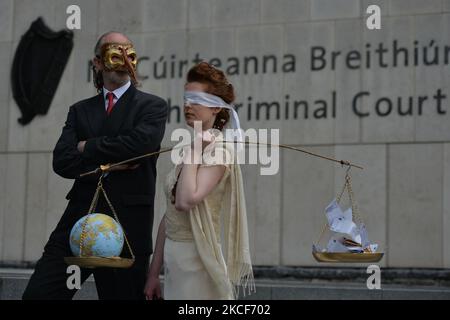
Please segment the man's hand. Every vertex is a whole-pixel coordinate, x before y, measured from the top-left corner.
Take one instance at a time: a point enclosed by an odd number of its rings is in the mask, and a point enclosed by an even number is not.
[[[85,146],[86,142],[87,141],[81,141],[79,142],[78,143],[77,148],[80,153],[83,153],[84,151]]]

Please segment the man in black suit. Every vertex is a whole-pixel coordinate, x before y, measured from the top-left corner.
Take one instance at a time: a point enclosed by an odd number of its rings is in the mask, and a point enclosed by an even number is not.
[[[95,48],[95,57],[93,61],[96,87],[99,91],[98,95],[79,102],[70,107],[67,119],[53,153],[53,167],[55,172],[65,178],[76,180],[66,198],[69,202],[64,214],[47,242],[42,256],[37,263],[33,274],[23,295],[23,299],[71,299],[76,291],[68,288],[66,283],[69,276],[63,257],[72,255],[69,244],[69,234],[74,224],[87,213],[97,185],[99,174],[80,178],[79,174],[95,169],[101,164],[113,163],[158,150],[164,134],[168,108],[166,102],[159,97],[139,91],[133,86],[136,82],[135,73],[136,55],[130,41],[125,35],[115,32],[109,32],[100,37]],[[108,173],[103,180],[103,186],[114,207],[136,257],[135,263],[128,269],[105,268],[89,269],[81,269],[81,283],[93,272],[98,293],[100,299],[144,299],[143,291],[145,283],[149,257],[152,252],[152,233],[157,157],[148,157],[128,165],[123,165]],[[111,212],[102,196],[98,204],[96,212]]]

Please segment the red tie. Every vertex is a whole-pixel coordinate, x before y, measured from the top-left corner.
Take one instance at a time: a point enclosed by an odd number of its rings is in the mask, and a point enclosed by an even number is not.
[[[107,95],[108,103],[107,110],[106,110],[108,115],[110,114],[113,108],[114,104],[114,94],[112,92],[108,92]]]

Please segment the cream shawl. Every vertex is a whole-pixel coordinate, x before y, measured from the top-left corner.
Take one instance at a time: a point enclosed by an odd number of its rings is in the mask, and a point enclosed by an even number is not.
[[[243,293],[255,291],[255,287],[249,247],[246,207],[244,194],[243,181],[240,167],[232,153],[234,162],[226,166],[230,169],[229,181],[226,185],[221,210],[221,215],[223,226],[223,240],[217,239],[211,215],[208,209],[207,203],[203,201],[189,211],[193,236],[201,259],[207,271],[216,283],[221,299],[236,299],[239,294],[239,288],[243,287]],[[214,152],[221,150],[233,152],[233,145],[215,142]],[[220,243],[224,244],[224,257],[222,256]],[[216,147],[220,145],[225,147]]]

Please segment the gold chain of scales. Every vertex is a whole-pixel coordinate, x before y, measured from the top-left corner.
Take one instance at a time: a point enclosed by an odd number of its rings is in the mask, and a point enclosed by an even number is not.
[[[351,167],[349,166],[346,171],[344,184],[339,194],[338,194],[336,198],[336,202],[339,204],[346,189],[348,194],[352,209],[352,217],[353,221],[355,221],[361,224],[363,221],[361,217],[355,200],[351,182],[351,178],[350,171]],[[328,223],[325,223],[323,227],[318,240],[316,243],[319,244],[322,239],[324,234],[328,227]]]

